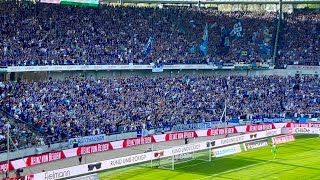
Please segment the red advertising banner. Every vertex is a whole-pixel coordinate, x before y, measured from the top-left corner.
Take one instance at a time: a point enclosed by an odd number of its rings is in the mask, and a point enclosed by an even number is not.
[[[166,134],[165,139],[166,141],[177,140],[181,139],[190,138],[198,137],[197,133],[195,132],[197,131],[188,131],[184,132],[177,132]]]
[[[272,123],[268,124],[259,124],[251,125],[247,125],[246,130],[246,132],[263,131],[266,130],[276,129],[274,124]]]
[[[232,134],[237,133],[237,129],[234,127],[225,127],[227,128],[222,128],[208,129],[207,134],[207,136],[224,135],[227,134]]]
[[[156,142],[153,136],[145,136],[147,137],[143,137],[135,138],[125,139],[123,142],[123,148],[134,146],[146,144],[150,144]]]
[[[276,144],[280,144],[290,142],[295,140],[295,138],[293,134],[287,134],[289,135],[285,135],[274,137],[272,138],[272,142]]]
[[[23,176],[11,178],[6,178],[3,180],[34,180],[34,175],[26,175],[28,176]]]
[[[320,128],[320,123],[288,123],[287,122],[286,127],[293,127],[291,128],[300,127],[307,127]]]
[[[45,153],[38,155],[31,156],[27,158],[26,163],[27,166],[31,166],[33,165],[40,164],[53,161],[62,159],[66,158],[66,157],[63,152],[64,151],[57,151],[55,152]]]
[[[1,162],[0,165],[0,172],[6,172],[8,169],[8,163],[6,162]],[[11,165],[11,161],[9,161],[9,170],[14,170],[14,168],[12,164]]]
[[[113,149],[111,144],[109,143],[111,142],[107,142],[105,143],[101,143],[90,145],[89,145],[78,147],[77,152],[77,156],[82,155],[95,153],[100,152],[111,150]]]

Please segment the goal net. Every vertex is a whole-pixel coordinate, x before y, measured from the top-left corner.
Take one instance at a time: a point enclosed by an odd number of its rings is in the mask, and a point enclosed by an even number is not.
[[[206,150],[195,151],[193,152],[177,153],[170,156],[164,156],[163,151],[155,151],[154,154],[155,157],[152,163],[151,167],[158,168],[174,170],[177,169],[187,166],[191,166],[193,164],[211,161],[211,150],[209,149],[204,149]]]

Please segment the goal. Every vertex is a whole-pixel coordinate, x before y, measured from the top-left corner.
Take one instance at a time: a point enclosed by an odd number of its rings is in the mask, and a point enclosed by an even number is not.
[[[181,168],[187,166],[191,166],[194,164],[198,164],[211,161],[212,152],[210,147],[209,149],[202,150],[190,152],[186,152],[176,153],[170,156],[164,156],[163,151],[155,151],[155,157],[151,163],[151,167],[165,169],[173,170]],[[176,147],[174,148],[178,148],[180,147]]]

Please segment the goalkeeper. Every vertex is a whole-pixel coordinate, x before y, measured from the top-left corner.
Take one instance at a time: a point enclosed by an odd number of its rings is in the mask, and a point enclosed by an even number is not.
[[[275,160],[277,153],[277,147],[275,143],[274,143],[272,147],[271,151],[273,154]]]

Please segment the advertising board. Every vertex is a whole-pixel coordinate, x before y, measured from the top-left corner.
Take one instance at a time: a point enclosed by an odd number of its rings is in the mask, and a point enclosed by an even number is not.
[[[241,152],[241,148],[239,144],[231,146],[229,146],[221,148],[216,149],[212,149],[213,156],[216,157],[220,157],[229,155],[237,153],[240,153]]]
[[[268,142],[265,138],[265,140],[261,140],[252,142],[243,143],[243,144],[245,151],[251,150],[254,149],[263,147],[268,146]]]

